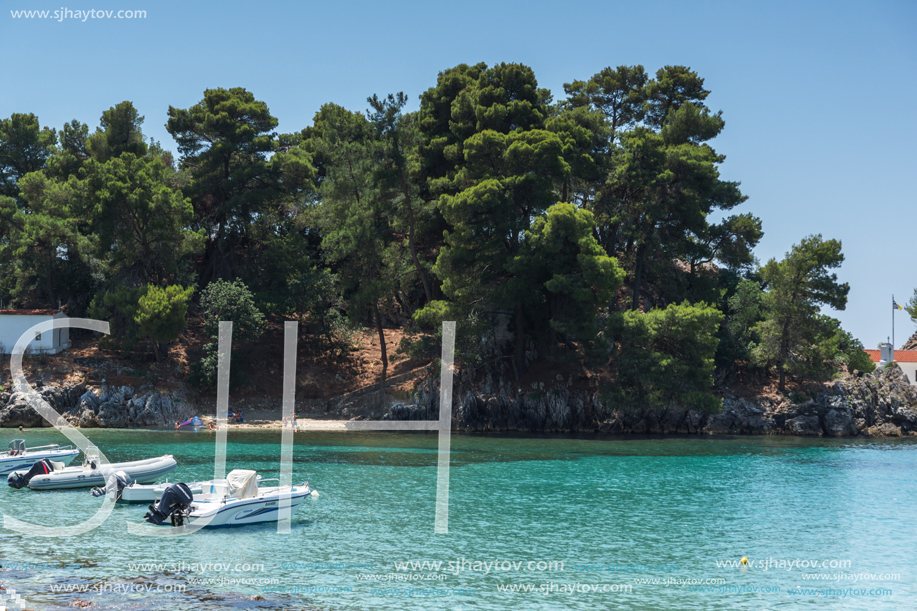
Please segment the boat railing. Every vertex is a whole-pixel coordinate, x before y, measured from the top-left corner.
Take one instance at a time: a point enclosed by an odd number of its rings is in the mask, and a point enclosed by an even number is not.
[[[47,449],[51,449],[63,451],[72,450],[74,446],[70,445],[61,446],[58,444],[49,444],[47,445],[31,447],[26,448],[26,453],[31,452],[37,450]]]
[[[75,448],[71,445],[49,444],[45,445],[25,448],[25,449],[21,451],[17,449],[15,455],[23,456],[38,451],[42,450],[65,451],[70,451]],[[11,456],[11,449],[0,453],[0,455]]]

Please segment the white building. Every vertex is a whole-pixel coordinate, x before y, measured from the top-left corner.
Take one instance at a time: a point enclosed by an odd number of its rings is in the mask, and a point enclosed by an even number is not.
[[[908,379],[912,385],[917,385],[917,350],[892,350],[891,344],[887,343],[882,343],[879,349],[867,349],[865,350],[872,360],[880,366],[890,362],[896,362]]]
[[[0,311],[0,354],[11,354],[16,343],[23,334],[36,324],[48,321],[68,318],[64,311],[46,310],[15,310],[5,309]],[[50,354],[55,354],[70,346],[69,328],[56,328],[35,334],[27,350],[31,352],[44,352]]]

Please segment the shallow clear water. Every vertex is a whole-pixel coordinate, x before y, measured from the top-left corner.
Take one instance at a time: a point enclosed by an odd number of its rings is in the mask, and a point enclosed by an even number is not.
[[[917,546],[917,443],[910,440],[818,440],[791,438],[597,438],[453,436],[449,535],[434,535],[437,436],[430,434],[360,433],[297,433],[294,460],[294,482],[306,480],[323,495],[306,501],[294,516],[292,534],[279,536],[271,525],[207,531],[180,538],[145,538],[128,534],[126,522],[141,522],[146,507],[119,504],[104,525],[83,535],[66,538],[29,537],[0,528],[0,584],[24,597],[26,609],[67,609],[76,598],[102,609],[392,609],[780,609],[917,609],[913,554]],[[100,430],[87,432],[113,462],[173,453],[180,464],[171,481],[212,478],[213,437],[210,433]],[[56,525],[80,523],[99,506],[86,490],[35,492],[0,488],[0,510],[26,521]],[[280,431],[229,432],[228,468],[256,468],[265,478],[278,476]],[[29,445],[64,441],[55,431],[27,431]],[[441,562],[438,568],[397,566],[404,561]],[[748,568],[716,566],[748,557]],[[20,609],[1,591],[0,604]]]

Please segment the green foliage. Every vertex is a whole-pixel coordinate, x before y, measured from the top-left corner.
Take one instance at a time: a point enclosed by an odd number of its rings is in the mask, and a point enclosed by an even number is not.
[[[144,339],[149,341],[155,357],[160,360],[165,344],[177,338],[185,326],[188,302],[194,291],[193,287],[144,285],[136,288],[120,286],[96,295],[90,304],[88,313],[90,317],[109,321],[111,333],[104,341],[122,350],[134,350],[139,342]]]
[[[212,341],[204,346],[204,356],[194,367],[192,381],[202,388],[211,389],[215,388],[218,373],[219,323],[223,321],[233,322],[232,334],[233,344],[240,342],[253,342],[262,335],[265,325],[265,317],[256,306],[252,293],[241,280],[230,282],[218,280],[207,285],[201,294],[200,303],[204,319],[204,331]],[[234,364],[231,371],[230,380],[231,387],[237,387],[245,377],[245,368],[237,358],[230,361]]]
[[[181,167],[193,178],[184,190],[194,206],[195,222],[207,237],[204,266],[201,272],[202,280],[207,281],[236,275],[241,265],[236,259],[236,252],[249,240],[251,227],[260,215],[269,212],[274,202],[301,192],[313,176],[310,156],[295,144],[296,138],[283,137],[284,148],[273,131],[277,123],[264,102],[255,99],[253,94],[242,88],[222,89],[207,89],[201,101],[188,109],[169,108],[166,127],[175,139],[181,156]]]
[[[382,145],[374,136],[373,127],[366,117],[333,104],[325,104],[316,115],[314,128],[307,130],[308,145],[320,163],[322,176],[318,190],[323,204],[313,216],[322,232],[322,247],[338,278],[351,322],[369,321],[377,328],[382,352],[383,371],[387,370],[388,361],[382,325],[381,310],[394,291],[395,280],[404,270],[406,263],[393,233],[391,202],[384,197],[377,179],[382,166]]]
[[[645,110],[647,123],[660,128],[670,121],[673,113],[677,112],[682,106],[688,103],[700,104],[711,93],[703,88],[704,80],[695,72],[684,66],[665,66],[656,72],[655,79],[647,84],[645,92],[646,99]]]
[[[456,325],[455,350],[455,359],[467,367],[476,368],[487,362],[487,358],[493,356],[493,348],[496,343],[496,330],[488,318],[479,314],[475,309],[465,310],[456,308],[446,301],[436,300],[415,314],[415,320],[419,326],[432,331],[432,336],[408,333],[402,340],[397,352],[413,358],[432,359],[441,357],[442,341],[442,321],[455,321]]]
[[[7,119],[0,120],[0,196],[17,197],[19,192],[18,183],[26,174],[41,170],[52,151],[57,138],[56,131],[46,127],[41,129],[37,115],[14,113]]]
[[[140,298],[145,294],[147,287],[132,288],[124,286],[120,286],[111,290],[100,293],[93,298],[88,310],[88,314],[91,318],[110,321],[110,335],[103,339],[103,343],[108,343],[122,350],[133,350],[144,336],[137,321],[137,316],[140,309],[139,304]]]
[[[720,113],[714,113],[703,104],[709,92],[703,88],[703,79],[685,66],[665,66],[650,80],[642,66],[621,66],[615,69],[607,68],[586,81],[575,81],[564,86],[569,98],[561,105],[578,109],[592,109],[604,117],[611,137],[607,154],[596,148],[589,156],[606,169],[597,180],[583,177],[573,197],[595,213],[599,240],[610,256],[616,256],[626,269],[632,290],[631,309],[640,307],[644,288],[651,285],[653,294],[664,303],[688,299],[694,301],[717,301],[718,286],[711,285],[708,264],[715,261],[733,269],[753,263],[751,251],[762,236],[760,220],[749,214],[733,215],[717,225],[707,221],[712,211],[732,209],[746,199],[736,184],[720,179],[718,167],[724,160],[708,143],[720,133],[725,125]],[[673,261],[681,261],[688,270],[673,272]]]
[[[855,338],[848,332],[840,328],[838,324],[834,339],[837,346],[837,350],[835,356],[836,361],[844,365],[849,372],[858,371],[866,373],[872,373],[875,369],[876,365],[865,351],[862,342]]]
[[[89,127],[75,119],[64,125],[59,134],[59,146],[47,160],[46,173],[49,178],[65,181],[71,176],[77,177],[84,162],[90,158],[87,146],[87,141],[89,137]]]
[[[359,329],[336,309],[329,308],[324,310],[321,319],[322,336],[324,340],[324,347],[333,357],[342,357],[361,348],[361,339],[359,333]]]
[[[58,299],[64,298],[90,283],[84,257],[93,238],[83,234],[74,207],[75,196],[72,184],[53,182],[39,172],[31,172],[18,181],[22,203],[21,207],[11,198],[0,197],[0,225],[3,230],[0,239],[0,277],[6,292],[22,302],[36,301],[40,297],[44,303],[56,305]]]
[[[219,322],[228,321],[233,323],[233,339],[250,342],[257,340],[262,334],[264,330],[265,318],[256,306],[252,293],[241,280],[230,282],[218,280],[209,284],[201,293],[200,304],[204,319],[204,331],[212,340],[217,341],[219,334]]]
[[[817,363],[825,360],[827,354],[820,345],[824,335],[824,319],[818,315],[820,307],[824,305],[843,311],[850,285],[838,282],[836,273],[829,272],[844,262],[840,240],[823,240],[820,235],[806,237],[788,253],[782,261],[771,259],[760,271],[768,289],[764,299],[765,319],[754,327],[761,340],[754,349],[754,361],[763,366],[777,366],[779,373],[779,390],[785,390],[785,376],[787,372],[804,376],[813,375],[819,370]]]
[[[801,370],[803,375],[808,378],[821,381],[831,378],[834,373],[844,369],[850,372],[857,370],[861,372],[869,373],[875,370],[875,365],[864,350],[864,345],[841,327],[837,319],[819,314],[815,321],[816,333],[814,341],[801,350],[802,360],[796,364],[797,371]]]
[[[592,212],[576,208],[573,204],[559,203],[549,208],[545,214],[534,221],[520,252],[509,266],[509,270],[516,274],[516,278],[507,283],[507,289],[514,292],[524,304],[525,310],[533,328],[548,330],[584,344],[588,353],[596,358],[605,353],[606,344],[599,334],[599,329],[596,323],[599,310],[611,302],[617,289],[621,287],[624,273],[614,258],[608,256],[598,243],[593,233],[595,227]],[[554,345],[556,338],[551,337],[550,346]]]
[[[708,392],[713,383],[714,357],[718,341],[716,334],[724,315],[713,307],[705,304],[693,305],[686,302],[643,313],[633,311],[612,314],[609,319],[609,337],[613,340],[612,365],[616,375],[615,386],[606,393],[614,402],[624,408],[647,408],[658,409],[673,406],[708,411],[718,411],[721,401]]]
[[[391,219],[392,227],[395,232],[406,234],[408,250],[413,266],[423,290],[426,302],[433,300],[433,288],[429,278],[429,264],[418,244],[418,240],[435,241],[434,233],[424,230],[437,218],[435,207],[423,202],[420,198],[420,190],[416,181],[419,170],[418,150],[419,146],[419,134],[414,116],[401,113],[409,98],[400,92],[382,99],[375,95],[367,99],[372,109],[368,116],[380,144],[381,160],[375,174],[381,197],[394,212]]]
[[[917,322],[917,289],[915,289],[914,294],[904,307],[904,308],[908,313],[912,321]]]
[[[717,349],[717,366],[730,372],[735,370],[740,362],[745,365],[751,362],[756,345],[759,340],[755,327],[764,319],[764,293],[759,283],[748,279],[742,279],[738,283],[733,294],[727,300],[724,323],[719,332],[720,342]]]
[[[148,147],[144,140],[141,128],[144,119],[130,101],[124,101],[103,112],[100,121],[100,126],[93,135],[84,138],[85,149],[96,162],[103,163],[120,156],[124,153],[130,153],[136,158],[142,158],[148,153]],[[68,139],[72,138],[73,123],[67,134]]]
[[[632,127],[642,120],[645,113],[646,89],[648,78],[643,66],[620,66],[616,68],[607,67],[586,81],[574,81],[563,86],[568,96],[568,103],[574,107],[590,106],[599,110],[606,118],[613,134],[624,128]]]
[[[155,352],[158,360],[161,350],[161,345],[176,339],[185,327],[188,302],[194,291],[193,287],[184,288],[176,285],[163,288],[152,286],[147,287],[138,300],[134,321],[138,324],[139,331],[153,342],[155,346]]]
[[[544,129],[549,112],[547,92],[538,88],[531,68],[517,64],[500,64],[488,69],[482,64],[472,68],[461,66],[440,75],[438,84],[421,98],[421,133],[431,142],[424,150],[431,192],[440,193],[439,209],[449,226],[433,270],[442,282],[442,292],[460,310],[466,313],[477,304],[515,310],[514,318],[517,372],[524,367],[524,346],[526,326],[521,304],[512,289],[512,267],[532,218],[539,216],[556,200],[552,187],[569,173],[570,167],[564,159],[564,144],[558,134]],[[447,103],[451,109],[449,122],[442,121]]]
[[[519,376],[534,352],[553,361],[584,356],[594,363],[607,361],[611,349],[621,403],[660,406],[675,402],[713,408],[708,391],[713,349],[722,370],[750,361],[817,377],[839,365],[865,369],[855,340],[816,315],[818,305],[840,303],[813,281],[793,301],[794,270],[770,262],[756,283],[753,250],[763,235],[760,218],[733,209],[746,200],[737,183],[721,179],[722,156],[711,145],[726,126],[721,113],[708,107],[703,78],[686,66],[666,66],[652,74],[640,66],[607,67],[589,78],[565,84],[566,98],[555,103],[527,65],[482,63],[446,69],[421,97],[419,111],[406,113],[407,95],[372,96],[365,114],[327,103],[302,132],[279,134],[268,105],[243,88],[210,88],[189,108],[169,107],[167,128],[177,143],[180,161],[142,135],[143,118],[129,100],[103,111],[97,129],[73,119],[57,133],[26,113],[0,121],[0,293],[23,305],[47,307],[65,299],[76,316],[92,300],[91,311],[112,321],[116,344],[132,349],[143,337],[155,345],[156,357],[184,323],[192,284],[205,288],[200,297],[210,343],[195,375],[205,387],[215,381],[217,322],[233,319],[236,339],[255,341],[266,319],[297,318],[325,350],[341,356],[353,347],[356,328],[374,325],[384,343],[383,326],[412,317],[427,334],[407,338],[400,352],[436,358],[440,321],[458,321],[457,355],[466,366],[481,367],[510,358]],[[708,303],[719,304],[721,325]],[[909,308],[917,319],[917,293]]]
[[[172,171],[159,156],[136,157],[131,151],[102,163],[90,158],[85,164],[82,173],[86,178],[78,183],[79,196],[96,238],[97,256],[109,265],[109,276],[115,279],[131,277],[138,282],[165,282],[175,277],[189,256],[201,252],[203,245],[203,236],[188,229],[193,217],[191,202],[167,184]]]

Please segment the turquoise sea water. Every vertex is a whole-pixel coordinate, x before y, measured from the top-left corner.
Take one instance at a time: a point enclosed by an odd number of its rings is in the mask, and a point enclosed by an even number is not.
[[[141,521],[146,507],[119,504],[105,523],[91,532],[68,538],[29,537],[0,528],[0,605],[21,609],[8,595],[10,588],[23,597],[26,609],[72,609],[74,598],[94,603],[91,609],[316,609],[331,610],[472,609],[729,609],[917,609],[914,555],[917,543],[917,443],[909,440],[824,440],[760,437],[722,438],[597,438],[453,436],[449,535],[434,535],[437,436],[430,434],[360,433],[297,433],[293,481],[308,480],[323,496],[305,502],[295,515],[291,535],[280,535],[269,525],[202,532],[183,538],[145,538],[129,534],[125,523]],[[89,430],[88,434],[113,462],[173,453],[181,465],[171,481],[212,478],[213,434],[200,432]],[[1,512],[32,522],[58,525],[80,523],[99,506],[87,490],[34,492],[1,487]],[[265,478],[278,476],[280,431],[229,433],[228,468],[256,468]],[[29,445],[64,441],[55,431],[27,431]],[[746,555],[748,567],[717,565],[736,562]]]

